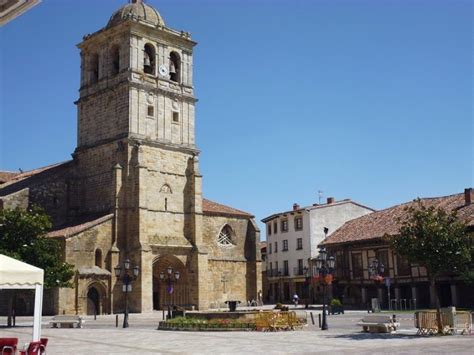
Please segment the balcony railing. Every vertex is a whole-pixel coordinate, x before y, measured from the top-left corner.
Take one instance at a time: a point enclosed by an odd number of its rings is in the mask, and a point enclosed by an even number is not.
[[[280,269],[273,268],[275,269],[268,269],[267,271],[267,275],[270,277],[285,277],[290,276],[289,274],[289,270],[284,271],[286,270],[283,268],[278,268]]]
[[[300,276],[305,274],[305,271],[303,267],[299,268],[301,267],[294,267],[293,274],[295,276]]]

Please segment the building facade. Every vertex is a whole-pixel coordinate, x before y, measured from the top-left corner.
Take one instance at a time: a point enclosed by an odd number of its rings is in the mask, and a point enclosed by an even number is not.
[[[7,181],[0,185],[0,197],[4,208],[36,203],[44,207],[54,220],[55,230],[48,236],[60,239],[64,246],[64,260],[76,266],[73,289],[51,290],[45,299],[45,308],[55,313],[106,313],[122,311],[124,303],[122,285],[111,273],[114,267],[128,258],[142,270],[133,285],[130,298],[131,311],[145,312],[160,308],[165,304],[190,305],[203,309],[219,305],[229,299],[244,300],[256,298],[261,285],[259,230],[251,214],[207,200],[202,197],[202,177],[199,171],[199,152],[195,140],[195,103],[193,80],[193,49],[196,44],[188,32],[174,30],[166,26],[157,10],[139,0],[135,0],[113,13],[107,25],[95,33],[86,35],[78,46],[81,58],[81,75],[79,97],[76,103],[78,120],[77,145],[71,161],[12,176],[2,174]],[[158,275],[169,266],[182,274],[171,295]]]
[[[427,272],[425,268],[414,264],[395,254],[384,239],[384,235],[397,236],[401,224],[400,220],[404,220],[407,216],[406,208],[417,202],[409,202],[366,215],[348,222],[336,231],[321,244],[327,248],[328,252],[336,258],[335,276],[332,287],[332,296],[343,300],[345,305],[361,308],[367,308],[372,298],[377,298],[380,305],[385,308],[389,307],[396,309],[433,307],[435,303],[434,298],[434,290],[430,288]],[[466,223],[471,240],[474,246],[474,206],[472,202],[474,198],[473,189],[466,189],[464,193],[441,197],[420,199],[422,203],[427,207],[441,208],[448,212],[457,211],[458,218]],[[453,273],[447,273],[438,279],[437,285],[442,306],[451,306],[472,307],[474,303],[474,287],[463,282],[460,276]],[[378,273],[385,279],[375,280],[369,274],[369,267],[374,259],[385,266],[383,273]]]
[[[268,289],[266,297],[270,302],[289,302],[295,293],[301,297],[307,293],[309,273],[308,260],[317,256],[318,252],[318,245],[329,235],[347,221],[373,212],[372,209],[349,200],[336,201],[332,198],[328,198],[326,204],[316,204],[302,208],[297,204],[293,204],[293,210],[277,213],[261,220],[266,226],[267,255],[266,260],[266,273],[268,280]]]

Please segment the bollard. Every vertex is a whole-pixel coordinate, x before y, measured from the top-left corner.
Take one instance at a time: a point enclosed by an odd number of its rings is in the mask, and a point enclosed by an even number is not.
[[[98,310],[94,309],[94,320],[97,320],[97,311]]]
[[[116,314],[116,327],[118,327],[118,326],[119,318],[118,320],[119,316],[120,315]]]
[[[163,307],[162,315],[162,319],[165,320],[165,311]]]
[[[321,319],[321,313],[319,313],[318,316],[319,328],[323,327],[322,326]]]
[[[312,320],[312,324],[315,325],[314,317],[312,312],[310,312],[311,320]]]

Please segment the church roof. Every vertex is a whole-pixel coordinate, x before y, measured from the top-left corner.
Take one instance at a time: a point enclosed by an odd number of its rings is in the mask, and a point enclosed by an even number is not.
[[[72,223],[68,225],[64,226],[60,226],[59,228],[48,233],[47,236],[54,238],[59,237],[63,237],[67,238],[75,235],[111,219],[115,215],[111,214],[110,214],[100,216],[94,215],[83,217],[82,219],[76,220]]]
[[[20,173],[8,171],[0,171],[0,184],[4,183],[10,180],[17,175],[20,174]]]
[[[209,215],[228,215],[233,216],[250,217],[254,216],[244,211],[239,210],[234,208],[211,201],[203,198],[202,207],[204,214]]]
[[[418,202],[414,201],[401,204],[382,210],[365,215],[347,222],[328,237],[322,244],[329,246],[343,243],[367,241],[382,238],[385,234],[392,235],[397,235],[402,222],[408,217],[407,207],[414,206]],[[460,193],[452,195],[432,198],[422,198],[421,201],[425,207],[429,207],[440,208],[449,213],[455,211],[457,212],[457,217],[469,226],[474,226],[474,203],[466,204],[465,193]]]
[[[24,181],[27,179],[32,178],[42,173],[45,173],[55,171],[57,167],[59,169],[66,166],[72,161],[70,160],[68,161],[62,162],[35,169],[28,171],[17,173],[0,171],[0,190],[14,184]],[[2,177],[6,178],[5,181],[2,181]]]
[[[119,9],[113,13],[106,27],[107,28],[117,25],[117,24],[127,20],[142,21],[150,24],[154,26],[165,26],[164,21],[158,11],[152,7],[146,4],[141,0],[133,0],[132,3],[127,4],[123,6]]]

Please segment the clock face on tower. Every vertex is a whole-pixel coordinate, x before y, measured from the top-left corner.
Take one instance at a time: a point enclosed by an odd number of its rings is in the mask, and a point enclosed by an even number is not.
[[[165,76],[168,75],[168,70],[166,66],[164,65],[160,65],[159,69],[159,73],[161,76]]]

